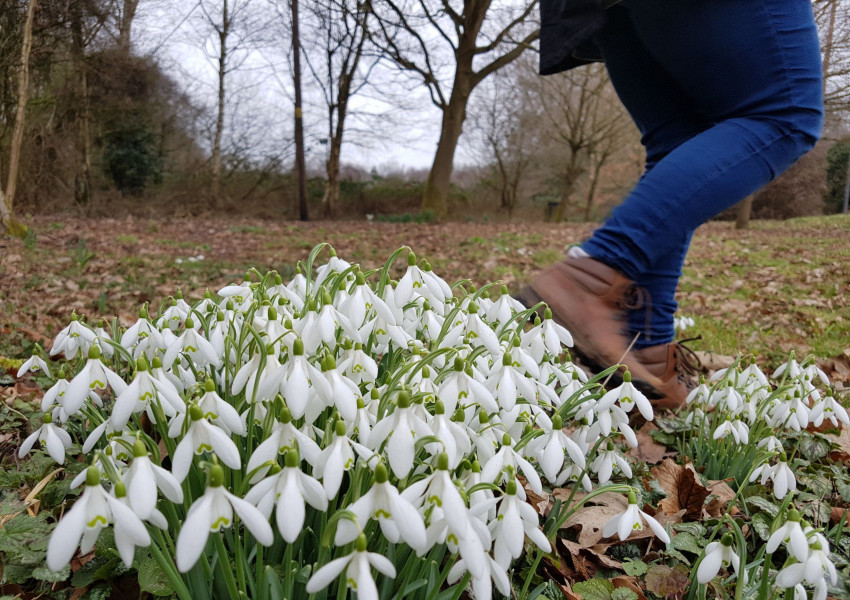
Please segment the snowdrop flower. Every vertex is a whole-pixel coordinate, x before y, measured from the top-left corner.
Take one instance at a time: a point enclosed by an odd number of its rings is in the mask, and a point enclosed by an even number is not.
[[[247,436],[247,428],[245,423],[231,403],[228,403],[217,394],[214,381],[209,377],[204,384],[205,393],[196,401],[198,405],[204,412],[204,417],[222,429],[226,434],[230,435],[234,433],[240,436]]]
[[[294,543],[302,531],[306,512],[305,505],[309,504],[319,511],[327,512],[328,502],[321,484],[314,478],[302,472],[299,466],[300,460],[296,450],[289,450],[285,457],[285,467],[256,484],[245,497],[246,501],[257,506],[267,520],[271,515],[272,506],[276,504],[276,523],[283,539],[288,543]]]
[[[738,556],[733,549],[734,537],[729,531],[722,536],[720,542],[711,542],[706,546],[704,554],[697,571],[697,579],[699,583],[705,584],[712,580],[717,574],[721,567],[732,566],[736,573],[739,573],[740,561]]]
[[[176,543],[176,564],[179,571],[185,573],[193,567],[202,554],[210,532],[217,532],[221,529],[232,526],[234,510],[248,530],[261,545],[270,546],[274,540],[273,532],[269,523],[259,510],[253,505],[227,491],[224,487],[224,471],[220,465],[214,464],[209,469],[208,484],[204,493],[189,509]]]
[[[737,444],[748,444],[749,440],[749,427],[742,421],[737,419],[733,421],[726,420],[719,426],[715,430],[713,434],[713,440],[723,439],[727,434],[731,434]]]
[[[372,567],[387,577],[393,578],[397,575],[393,564],[385,557],[379,554],[366,551],[367,541],[364,534],[360,534],[356,540],[354,552],[350,555],[332,560],[315,572],[307,583],[306,590],[308,594],[313,594],[329,586],[345,570],[346,585],[356,591],[358,600],[379,600],[378,590],[371,574]]]
[[[754,470],[750,477],[750,481],[754,481],[760,477],[760,484],[765,486],[768,480],[773,480],[774,495],[778,499],[783,499],[788,492],[796,491],[796,478],[786,461],[785,453],[781,453],[779,462],[772,466],[767,463],[760,466]]]
[[[40,347],[36,344],[36,350],[29,359],[24,362],[19,369],[16,375],[17,378],[22,377],[25,373],[32,372],[36,373],[40,371],[44,373],[46,376],[50,377],[50,370],[45,360],[40,356],[35,352],[40,351]]]
[[[351,264],[337,256],[336,252],[333,248],[329,248],[329,262],[316,268],[316,276],[312,284],[317,287],[322,285],[331,275],[337,274],[341,274],[350,268]]]
[[[135,546],[149,546],[151,541],[146,528],[139,517],[125,504],[105,491],[100,482],[100,473],[96,467],[89,467],[86,473],[86,487],[83,493],[73,506],[58,523],[49,540],[47,552],[47,566],[54,571],[59,571],[71,560],[78,546],[83,554],[88,553],[93,546],[101,530],[110,524],[114,525],[116,546],[123,561],[128,568],[132,565]],[[123,491],[123,483],[116,486],[116,492]]]
[[[608,442],[607,449],[599,452],[590,466],[591,471],[597,474],[598,481],[600,485],[607,483],[610,479],[613,473],[613,467],[617,466],[619,471],[629,480],[632,476],[632,471],[627,459],[620,454],[614,447],[613,443]]]
[[[439,454],[438,446],[447,454],[449,462],[449,469],[456,469],[463,458],[471,452],[472,444],[466,430],[462,425],[465,416],[463,410],[458,410],[451,418],[445,411],[445,407],[441,401],[437,400],[435,404],[435,413],[429,424],[434,436],[442,443],[425,446],[433,454]]]
[[[108,385],[116,396],[120,396],[128,386],[116,373],[106,367],[100,359],[100,350],[95,344],[88,348],[88,359],[85,366],[71,381],[63,397],[65,410],[70,414],[76,413],[82,406],[91,390],[105,389]]]
[[[517,313],[527,310],[522,303],[512,297],[509,292],[507,286],[501,285],[499,298],[490,305],[486,312],[489,321],[498,323],[501,327],[513,319]]]
[[[565,455],[569,456],[573,463],[584,469],[586,462],[585,456],[581,449],[573,440],[569,438],[563,430],[563,418],[556,412],[550,421],[547,417],[541,415],[541,420],[545,422],[540,426],[546,433],[542,436],[536,438],[527,445],[529,454],[536,456],[546,478],[551,482],[556,481],[564,465]],[[547,427],[545,420],[549,422]]]
[[[603,537],[610,537],[616,533],[621,541],[627,540],[632,531],[643,530],[644,526],[642,520],[648,524],[653,532],[660,540],[666,544],[670,544],[670,539],[665,529],[652,517],[643,511],[639,510],[637,503],[635,492],[629,492],[628,497],[628,506],[625,512],[614,516],[607,522],[603,528]]]
[[[500,408],[511,411],[519,398],[524,398],[529,402],[534,402],[536,397],[535,391],[529,379],[515,367],[510,352],[505,352],[502,357],[501,366],[492,369],[487,381],[487,385],[493,396],[497,398]]]
[[[56,383],[47,390],[42,398],[41,407],[42,412],[46,412],[55,404],[59,404],[63,409],[63,413],[68,416],[63,404],[64,394],[69,384],[66,378],[64,367],[62,367],[58,373]]]
[[[482,320],[478,314],[479,308],[475,302],[470,302],[468,310],[468,317],[465,324],[465,330],[466,338],[473,347],[481,346],[482,345],[492,354],[498,354],[500,350],[499,340],[496,334],[490,326]]]
[[[279,410],[279,420],[275,420],[268,437],[255,449],[250,458],[246,467],[246,473],[254,473],[250,481],[254,483],[263,478],[269,467],[265,464],[274,462],[279,454],[284,454],[289,450],[297,449],[302,457],[315,468],[319,463],[321,450],[316,442],[303,432],[298,429],[292,422],[292,415],[288,408],[284,406]]]
[[[495,583],[497,590],[505,597],[511,597],[511,591],[510,582],[505,569],[487,554],[483,554],[489,571],[482,577],[477,577],[473,576],[472,585],[474,596],[477,600],[490,600],[492,597],[492,584]],[[447,577],[447,582],[453,584],[460,580],[463,575],[468,569],[465,559],[462,558],[454,564]]]
[[[52,417],[50,413],[46,413],[43,418],[43,422],[42,426],[35,430],[22,443],[17,456],[21,458],[30,452],[36,441],[46,448],[47,451],[53,460],[60,464],[64,464],[65,456],[65,450],[72,445],[72,440],[69,434],[65,431],[52,423]]]
[[[82,349],[86,353],[90,346],[96,342],[96,334],[87,326],[77,319],[76,311],[71,316],[71,323],[57,334],[50,352],[50,356],[55,356],[60,353],[64,353],[65,357],[70,360],[76,356],[78,349]]]
[[[412,300],[420,296],[426,298],[439,313],[446,300],[451,297],[451,289],[441,280],[432,274],[427,276],[425,271],[416,265],[416,255],[412,252],[408,252],[408,268],[397,285],[394,299],[397,307],[402,308]]]
[[[147,411],[152,422],[156,424],[156,419],[151,407],[151,401],[166,400],[158,404],[167,417],[172,417],[185,410],[185,404],[173,384],[168,379],[164,382],[153,377],[148,368],[146,359],[142,357],[136,360],[136,370],[133,380],[122,393],[117,396],[111,416],[113,426],[119,429],[124,429],[132,414]]]
[[[573,347],[573,338],[568,330],[554,321],[551,310],[548,306],[544,311],[543,321],[532,329],[522,334],[524,343],[530,346],[532,355],[538,363],[542,362],[544,355],[544,350],[554,356],[559,356],[564,346]]]
[[[129,468],[124,474],[122,479],[127,491],[129,505],[140,518],[147,520],[156,509],[157,495],[158,488],[172,503],[183,503],[183,491],[178,481],[170,472],[155,464],[151,461],[144,443],[141,439],[137,438],[133,447],[133,454],[134,458]]]
[[[453,369],[442,381],[438,387],[438,396],[444,404],[447,413],[452,414],[460,406],[465,406],[472,403],[477,404],[489,412],[497,412],[499,408],[491,391],[475,379],[471,374],[466,372],[466,363],[460,356],[456,356],[453,363]]]
[[[784,373],[786,377],[795,378],[799,377],[802,372],[802,370],[799,364],[796,360],[793,351],[792,351],[789,356],[788,360],[777,368],[774,372],[772,376],[775,379]]]
[[[508,477],[508,473],[515,473],[519,471],[526,477],[529,486],[537,495],[542,493],[542,483],[539,476],[533,466],[513,448],[511,437],[507,433],[503,436],[501,449],[483,466],[481,474],[482,481],[487,482],[499,483],[503,478]]]
[[[435,506],[441,509],[450,528],[454,531],[465,532],[468,525],[469,517],[466,505],[449,473],[449,459],[447,454],[444,452],[439,454],[436,469],[430,476],[411,485],[402,493],[403,497],[413,502],[419,498],[424,498],[426,504]]]
[[[785,523],[770,535],[766,545],[766,549],[767,553],[771,554],[775,552],[781,543],[785,544],[789,555],[793,556],[798,562],[804,562],[809,557],[809,544],[801,525],[801,514],[794,508],[788,511]]]
[[[515,479],[511,479],[506,486],[506,491],[499,503],[497,519],[491,523],[491,531],[494,541],[494,559],[502,568],[507,569],[512,561],[521,555],[524,545],[524,540],[526,536],[537,546],[546,553],[551,552],[551,545],[539,526],[538,515],[532,506],[520,499],[517,495],[517,483]]]
[[[336,497],[342,482],[343,474],[355,465],[355,455],[354,448],[358,445],[347,437],[345,423],[337,419],[332,443],[322,450],[314,467],[314,473],[316,477],[322,479],[322,484],[328,499],[332,499]]]
[[[653,410],[651,404],[644,394],[637,389],[632,382],[630,373],[627,370],[623,375],[623,381],[620,385],[604,394],[600,400],[600,404],[604,406],[609,398],[615,398],[622,410],[628,413],[636,406],[641,415],[648,421],[653,420]]]
[[[216,352],[212,345],[195,327],[194,320],[190,317],[186,317],[184,330],[169,346],[162,360],[164,368],[170,367],[181,352],[185,352],[196,365],[218,367],[222,366],[222,359]]]
[[[223,463],[232,469],[238,469],[241,465],[239,450],[229,436],[220,428],[205,420],[203,411],[198,405],[193,403],[188,410],[190,424],[186,433],[175,450],[172,461],[172,473],[181,483],[188,474],[192,464],[192,455],[199,455],[205,452],[213,452],[220,458]],[[177,437],[179,430],[175,431],[170,427],[169,437]]]
[[[334,542],[338,546],[353,542],[370,519],[377,520],[385,537],[392,543],[403,541],[415,550],[424,550],[426,542],[426,535],[424,523],[420,514],[412,504],[401,496],[396,487],[389,483],[389,474],[382,462],[375,467],[373,484],[367,493],[347,507],[356,517],[356,523],[345,520],[339,522]]]
[[[377,449],[387,439],[387,453],[391,469],[396,477],[401,478],[407,477],[413,468],[415,443],[416,438],[434,435],[429,426],[416,412],[415,408],[411,404],[411,398],[409,392],[403,391],[398,394],[396,407],[393,412],[376,423],[369,437],[369,442],[373,449]]]
[[[839,427],[839,422],[845,425],[850,425],[850,418],[845,408],[838,403],[831,394],[829,394],[817,402],[810,412],[809,417],[812,423],[815,427],[819,427],[823,424],[824,420],[830,421],[834,427]]]
[[[781,452],[784,450],[782,442],[776,437],[771,435],[764,438],[758,443],[757,447],[761,448],[765,448],[769,452],[773,452],[777,451]]]

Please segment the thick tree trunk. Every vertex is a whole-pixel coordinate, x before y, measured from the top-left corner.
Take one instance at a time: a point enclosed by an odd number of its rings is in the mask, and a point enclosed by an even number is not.
[[[0,188],[0,221],[8,233],[23,238],[27,232],[27,227],[18,221],[14,216],[13,210],[17,181],[17,173],[19,164],[24,131],[25,113],[28,97],[29,75],[29,60],[32,44],[32,32],[36,0],[29,0],[26,22],[24,28],[21,55],[21,65],[18,77],[18,98],[15,123],[10,151],[10,155],[8,177],[5,192]]]
[[[327,178],[322,204],[325,218],[334,218],[339,201],[340,187],[339,179],[340,163],[340,145],[332,138],[328,159],[326,166]]]
[[[737,206],[736,221],[736,229],[740,230],[749,228],[748,227],[751,215],[754,195],[752,193],[739,202]]]
[[[90,201],[91,164],[90,117],[90,107],[87,80],[87,67],[85,63],[85,42],[83,38],[83,13],[84,7],[81,0],[77,0],[71,4],[72,62],[75,74],[78,93],[76,115],[75,158],[76,162],[74,182],[74,200],[80,207],[87,207]]]
[[[456,75],[449,103],[443,110],[441,133],[437,148],[428,179],[425,186],[421,207],[422,212],[431,211],[437,219],[444,218],[447,212],[451,177],[453,169],[453,161],[457,145],[466,115],[466,111],[471,85],[471,68],[467,76],[460,72]]]
[[[576,183],[585,170],[580,159],[578,151],[574,150],[570,152],[570,160],[565,170],[562,181],[562,185],[559,203],[553,215],[553,222],[559,223],[564,219],[570,199],[575,188]]]
[[[225,97],[225,86],[227,51],[227,40],[229,32],[228,0],[224,0],[222,6],[222,17],[221,28],[218,32],[220,44],[218,62],[218,98],[217,115],[211,161],[212,161],[212,176],[211,187],[213,206],[217,208],[220,206],[220,188],[222,164],[221,153],[221,145],[224,123]]]

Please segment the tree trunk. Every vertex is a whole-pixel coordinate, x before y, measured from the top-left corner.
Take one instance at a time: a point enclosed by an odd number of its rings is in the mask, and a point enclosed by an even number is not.
[[[216,125],[212,153],[212,178],[211,185],[213,207],[220,207],[220,188],[222,164],[221,153],[221,141],[223,132],[225,103],[225,84],[227,53],[227,41],[229,30],[228,0],[224,0],[222,6],[222,17],[221,28],[218,32],[220,44],[218,62],[218,101]]]
[[[297,191],[298,198],[299,214],[300,221],[309,221],[306,188],[306,173],[302,111],[300,55],[298,0],[291,0],[292,20],[293,72],[293,76],[295,91],[295,131],[294,129],[296,152]]]
[[[602,153],[594,166],[586,201],[583,220],[586,222],[590,220],[590,216],[595,197],[596,188],[597,188],[601,170],[608,158],[608,153]]]
[[[5,192],[0,188],[0,220],[8,233],[23,238],[27,232],[27,227],[18,221],[14,216],[13,210],[17,181],[17,175],[23,138],[25,118],[25,113],[28,97],[29,73],[29,60],[32,44],[32,31],[36,4],[36,0],[29,0],[26,22],[24,28],[21,55],[21,65],[18,77],[18,98],[15,123],[10,151],[9,170]]]
[[[558,206],[555,210],[553,217],[553,222],[559,223],[564,219],[568,203],[575,188],[576,183],[585,170],[581,163],[578,150],[571,150],[570,155],[570,160],[564,173],[562,188]]]
[[[453,169],[453,159],[466,115],[466,108],[470,92],[462,91],[470,86],[470,77],[465,78],[459,71],[455,78],[454,84],[449,103],[443,110],[441,133],[432,165],[424,190],[421,206],[421,212],[431,211],[437,219],[443,218],[447,212],[451,177]]]
[[[325,218],[333,218],[339,201],[340,187],[339,179],[340,163],[340,146],[332,137],[328,160],[326,165],[327,179],[322,204]]]
[[[751,215],[754,195],[753,193],[739,202],[737,206],[736,223],[736,229],[740,230],[747,229],[748,227]]]
[[[78,94],[76,115],[75,157],[76,163],[74,181],[74,198],[79,207],[87,207],[90,201],[91,175],[90,108],[87,81],[87,67],[85,63],[85,42],[83,36],[83,13],[84,7],[81,0],[76,0],[71,5],[71,23],[72,43],[71,48],[73,68],[77,78],[77,86]]]
[[[136,12],[139,0],[123,0],[123,8],[119,24],[118,40],[117,41],[119,50],[129,55],[131,43],[131,33],[132,25]]]

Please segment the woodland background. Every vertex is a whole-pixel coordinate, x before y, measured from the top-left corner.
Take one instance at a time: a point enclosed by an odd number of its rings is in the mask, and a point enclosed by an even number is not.
[[[240,215],[272,219],[480,220],[584,221],[601,219],[633,186],[643,170],[639,136],[612,89],[601,63],[548,78],[536,76],[538,0],[300,0],[158,0],[1,0],[0,5],[0,187],[19,215],[178,217]],[[813,4],[820,27],[826,88],[827,126],[823,141],[791,170],[751,199],[754,218],[783,218],[841,212],[850,169],[850,0],[816,0]],[[395,159],[374,159],[415,138],[414,131],[438,140],[430,169],[406,166],[403,152]],[[296,104],[301,105],[306,177],[303,201],[296,172]],[[17,159],[16,185],[10,191],[15,125],[22,99],[27,103]],[[30,1],[32,9],[28,80],[20,86]],[[204,60],[178,60],[191,54]]]

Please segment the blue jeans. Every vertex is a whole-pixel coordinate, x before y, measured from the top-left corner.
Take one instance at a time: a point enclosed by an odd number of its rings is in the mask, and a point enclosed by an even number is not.
[[[602,51],[613,86],[641,132],[647,156],[646,171],[632,192],[581,248],[596,259],[618,269],[647,290],[651,299],[650,309],[631,312],[628,323],[632,334],[640,333],[636,346],[640,348],[673,341],[674,333],[675,292],[692,234],[699,225],[736,203],[780,174],[813,146],[822,132],[823,116],[821,56],[810,0],[625,0],[608,11],[609,23],[594,39]]]

